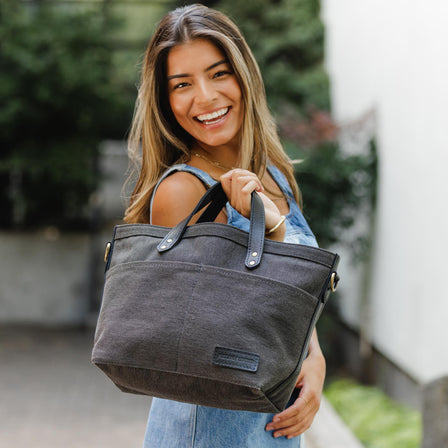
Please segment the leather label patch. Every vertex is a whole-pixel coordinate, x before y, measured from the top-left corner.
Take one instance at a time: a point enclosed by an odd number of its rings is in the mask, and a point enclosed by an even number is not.
[[[213,364],[218,366],[232,368],[251,372],[255,372],[258,370],[259,358],[258,354],[230,348],[216,346],[213,355]]]

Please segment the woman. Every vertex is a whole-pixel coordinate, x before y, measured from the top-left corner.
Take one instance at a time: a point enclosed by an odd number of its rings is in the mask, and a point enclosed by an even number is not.
[[[299,208],[299,192],[293,176],[293,168],[280,143],[274,123],[267,107],[263,83],[256,61],[237,27],[224,15],[201,4],[175,9],[162,20],[146,51],[136,109],[129,141],[130,154],[139,166],[139,176],[124,220],[129,223],[149,223],[170,227],[175,226],[189,214],[208,187],[220,180],[230,202],[215,220],[248,230],[251,191],[258,191],[265,205],[266,223],[266,238],[316,246],[316,241]],[[174,447],[273,447],[280,446],[303,447],[300,435],[310,426],[319,406],[325,374],[325,362],[314,331],[309,350],[296,385],[297,389],[285,411],[275,415],[218,409],[153,398],[145,439],[144,447]]]

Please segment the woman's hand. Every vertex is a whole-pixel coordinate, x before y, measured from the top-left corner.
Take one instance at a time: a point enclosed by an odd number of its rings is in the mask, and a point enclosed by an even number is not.
[[[314,330],[308,356],[303,363],[295,388],[300,388],[300,392],[296,401],[289,407],[282,412],[273,417],[273,421],[266,426],[266,431],[273,431],[273,437],[283,437],[292,438],[298,436],[307,430],[311,425],[318,410],[319,410],[326,370],[325,361],[318,342],[316,330]]]
[[[268,196],[264,194],[264,188],[259,178],[253,173],[249,171],[241,169],[233,169],[220,177],[223,189],[228,198],[230,205],[246,218],[250,218],[251,202],[251,193],[256,190],[264,204],[265,210],[265,225],[267,230],[273,228],[281,219],[281,215],[277,207],[274,203]],[[279,241],[283,241],[286,228],[284,223],[274,232],[269,234],[269,238],[274,239]]]

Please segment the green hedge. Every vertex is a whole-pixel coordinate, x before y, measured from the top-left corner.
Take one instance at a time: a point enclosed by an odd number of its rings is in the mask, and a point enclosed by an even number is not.
[[[419,412],[398,404],[394,402],[378,389],[374,387],[361,385],[349,379],[340,379],[331,383],[325,390],[325,396],[348,426],[366,448],[419,448],[422,436],[422,418]]]
[[[0,138],[2,150],[0,164],[0,226],[10,228],[36,227],[49,224],[72,228],[85,226],[88,220],[88,200],[98,181],[95,167],[98,144],[105,137],[123,137],[126,128],[122,125],[128,106],[124,103],[117,86],[113,84],[113,74],[111,70],[111,49],[107,39],[113,27],[112,21],[100,11],[91,10],[56,13],[52,8],[2,0],[0,4],[0,118]]]

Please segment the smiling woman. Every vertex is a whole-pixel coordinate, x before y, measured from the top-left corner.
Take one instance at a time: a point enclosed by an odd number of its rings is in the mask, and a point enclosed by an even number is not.
[[[146,51],[135,114],[129,141],[130,156],[138,162],[139,176],[124,220],[129,223],[149,223],[172,228],[190,214],[208,188],[220,181],[229,201],[215,220],[248,231],[252,192],[257,191],[264,204],[266,239],[317,246],[316,241],[298,206],[299,192],[293,176],[293,168],[280,143],[274,121],[268,110],[261,74],[252,53],[236,25],[222,13],[198,4],[174,10],[161,21]],[[302,442],[301,434],[310,426],[319,406],[325,374],[325,362],[314,330],[309,347],[309,354],[303,365],[288,407],[277,415],[215,408],[153,398],[144,444],[145,448],[212,447],[216,448],[245,447],[261,448],[283,446],[299,448]]]

